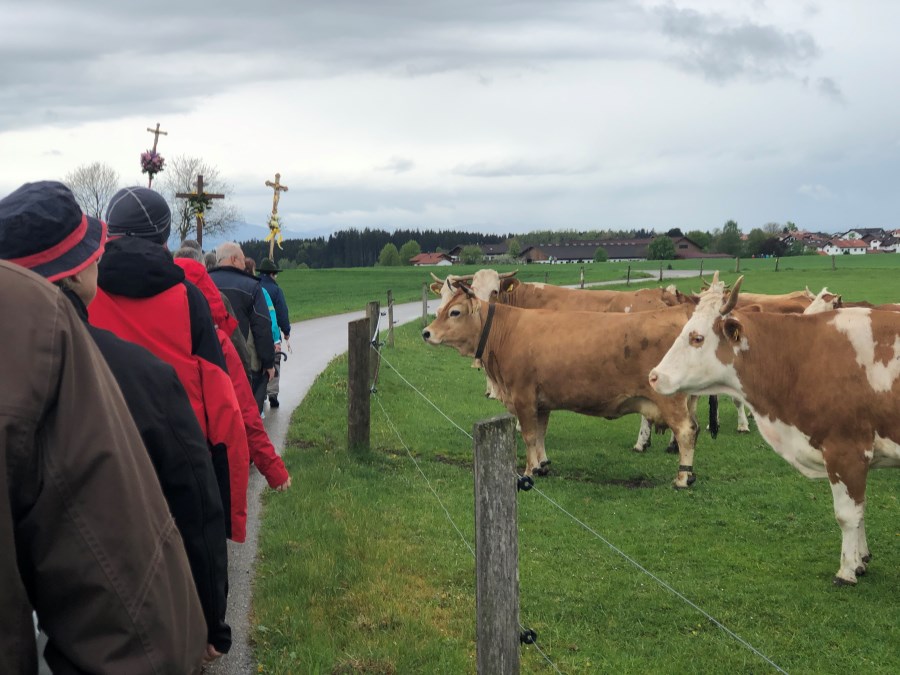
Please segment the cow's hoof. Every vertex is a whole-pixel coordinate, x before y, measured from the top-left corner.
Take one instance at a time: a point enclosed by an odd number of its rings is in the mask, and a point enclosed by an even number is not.
[[[696,475],[692,473],[693,474],[690,474],[687,480],[688,486],[689,486],[693,485],[696,481]]]
[[[862,557],[862,562],[867,564],[872,561],[872,557],[871,553],[867,554]]]
[[[679,452],[679,446],[676,444],[671,444],[666,447],[666,452],[670,454],[678,454]]]
[[[832,583],[836,586],[855,586],[857,582],[856,583],[856,579],[850,580],[845,579],[838,576],[835,576]]]
[[[737,433],[742,434],[749,434],[751,430],[747,429],[737,429]]]
[[[533,469],[533,475],[540,476],[547,476],[551,473],[549,467],[543,466]]]
[[[643,453],[647,450],[646,446],[637,446],[637,445],[632,448],[633,453],[634,452],[639,453]]]
[[[855,569],[855,574],[856,572],[857,577],[865,575],[865,574],[867,570],[866,565],[862,564]]]
[[[540,461],[540,466],[543,468],[548,466],[551,465],[552,461],[548,459],[541,462]]]

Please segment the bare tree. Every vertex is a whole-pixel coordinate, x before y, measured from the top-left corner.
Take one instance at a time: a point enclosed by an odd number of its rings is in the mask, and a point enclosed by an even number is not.
[[[113,168],[104,163],[96,162],[81,165],[66,175],[62,182],[72,191],[78,203],[84,212],[91,216],[98,218],[103,218],[107,203],[119,188],[119,175]]]
[[[203,175],[204,193],[220,193],[226,195],[225,199],[213,201],[205,215],[203,230],[204,235],[208,235],[227,232],[242,218],[239,210],[227,201],[233,192],[232,186],[222,179],[217,168],[196,157],[186,156],[178,156],[168,161],[159,184],[159,192],[163,194],[170,206],[172,213],[172,233],[180,242],[196,234],[196,218],[187,199],[175,197],[176,193],[189,193],[196,189],[197,175]]]

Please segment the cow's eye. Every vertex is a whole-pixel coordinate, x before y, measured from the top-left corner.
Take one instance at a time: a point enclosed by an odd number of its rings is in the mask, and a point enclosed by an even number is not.
[[[459,309],[454,309],[449,312],[450,317],[458,317],[461,313]]]
[[[700,334],[696,333],[691,333],[689,337],[689,344],[694,347],[699,347],[703,344],[704,340],[704,336]]]

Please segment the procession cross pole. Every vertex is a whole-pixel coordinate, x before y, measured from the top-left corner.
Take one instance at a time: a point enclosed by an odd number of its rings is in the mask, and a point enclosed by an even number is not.
[[[157,123],[155,129],[151,128],[147,128],[147,131],[154,134],[154,141],[153,146],[151,151],[155,153],[157,149],[158,139],[160,135],[167,135],[168,132],[162,131],[160,129],[160,123]]]
[[[280,192],[284,191],[284,192],[288,191],[288,187],[280,183],[280,173],[276,173],[274,182],[267,180],[264,184],[274,190],[273,199],[272,216],[277,219],[278,204],[280,199]],[[274,248],[278,233],[273,229],[269,247],[269,258],[274,261]]]
[[[160,129],[160,123],[157,123],[155,129],[147,127],[147,131],[154,134],[154,141],[153,146],[151,151],[152,155],[155,155],[157,150],[158,140],[160,135],[167,135],[168,133]],[[148,178],[148,188],[152,187],[153,173],[149,173]]]
[[[195,211],[196,217],[197,242],[202,246],[202,231],[206,208],[204,204],[209,200],[216,199],[224,199],[226,195],[218,193],[208,193],[204,192],[203,175],[198,175],[196,192],[184,193],[176,193],[176,198],[183,198],[187,199]],[[193,204],[199,203],[205,207],[198,210]]]

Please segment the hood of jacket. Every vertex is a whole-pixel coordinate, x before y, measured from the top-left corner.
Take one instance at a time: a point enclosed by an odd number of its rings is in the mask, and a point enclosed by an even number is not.
[[[176,258],[173,262],[184,271],[186,279],[199,288],[209,304],[213,321],[217,327],[221,328],[227,336],[231,335],[238,326],[238,321],[229,315],[221,298],[220,292],[210,277],[205,266],[199,262],[188,258]]]
[[[168,251],[161,245],[136,237],[122,237],[108,242],[99,266],[98,284],[102,290],[108,293],[133,298],[152,297],[184,281],[185,277],[184,271],[174,263]]]

